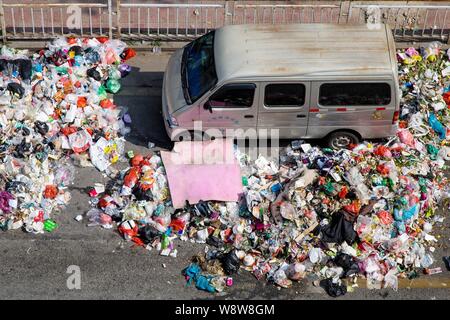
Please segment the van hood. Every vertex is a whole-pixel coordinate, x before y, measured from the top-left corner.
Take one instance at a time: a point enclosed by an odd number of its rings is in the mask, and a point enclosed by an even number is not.
[[[164,76],[163,87],[163,94],[166,100],[167,108],[169,115],[185,106],[187,104],[183,94],[181,79],[181,61],[184,48],[175,51],[169,60]]]

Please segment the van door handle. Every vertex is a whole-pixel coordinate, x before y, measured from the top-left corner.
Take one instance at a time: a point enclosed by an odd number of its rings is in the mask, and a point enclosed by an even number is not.
[[[254,116],[252,115],[244,115],[244,118],[254,118]]]
[[[299,114],[298,113],[297,118],[304,118],[307,116],[303,114]]]

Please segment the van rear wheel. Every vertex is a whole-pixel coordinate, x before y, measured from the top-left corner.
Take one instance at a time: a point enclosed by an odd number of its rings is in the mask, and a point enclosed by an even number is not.
[[[360,139],[354,134],[350,132],[346,131],[338,131],[330,134],[327,139],[327,145],[331,148],[337,150],[345,148],[348,148],[351,144],[355,144],[359,143]]]

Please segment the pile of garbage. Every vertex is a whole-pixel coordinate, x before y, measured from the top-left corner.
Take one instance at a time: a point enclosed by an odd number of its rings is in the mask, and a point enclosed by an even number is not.
[[[120,79],[126,76],[132,69],[124,61],[134,56],[135,52],[120,41],[103,38],[82,39],[72,38],[59,38],[48,44],[48,48],[32,54],[25,50],[17,50],[3,46],[0,54],[0,228],[4,230],[24,228],[27,232],[40,233],[53,231],[58,225],[52,218],[52,214],[66,207],[70,199],[68,187],[74,180],[75,169],[71,157],[81,164],[92,163],[100,170],[106,171],[110,165],[118,160],[123,151],[123,139],[119,137],[127,133],[125,109],[115,105],[110,95],[120,91]]]
[[[319,282],[331,296],[339,296],[352,289],[356,277],[365,277],[369,288],[391,287],[397,290],[399,277],[415,277],[417,267],[432,273],[434,244],[439,240],[431,234],[436,224],[445,218],[436,212],[437,206],[450,196],[447,178],[443,175],[450,153],[447,126],[450,122],[450,52],[445,53],[434,43],[417,51],[413,48],[398,51],[400,86],[402,94],[398,135],[381,143],[364,142],[351,148],[339,151],[311,146],[301,141],[295,141],[282,153],[278,162],[261,157],[253,160],[236,149],[235,154],[241,165],[243,192],[239,202],[201,201],[193,206],[188,203],[184,209],[173,210],[161,158],[155,153],[145,157],[129,152],[130,166],[119,173],[113,183],[101,193],[93,192],[91,202],[94,207],[87,213],[92,224],[110,228],[115,220],[124,238],[150,250],[155,247],[163,255],[176,257],[175,239],[207,244],[205,252],[194,257],[192,263],[183,272],[188,283],[195,283],[197,288],[211,292],[220,292],[233,283],[232,275],[242,268],[253,273],[258,280],[264,278],[282,287],[288,287],[307,276]]]

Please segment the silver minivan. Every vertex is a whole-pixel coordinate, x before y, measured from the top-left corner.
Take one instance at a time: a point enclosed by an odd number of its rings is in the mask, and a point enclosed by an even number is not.
[[[366,138],[382,138],[395,134],[399,111],[399,97],[397,66],[394,39],[388,25],[370,26],[363,25],[357,26],[322,24],[291,24],[287,25],[233,25],[214,30],[193,41],[173,54],[170,59],[164,76],[162,100],[162,108],[166,129],[172,141],[180,141],[184,136],[183,131],[199,134],[213,128],[220,130],[224,135],[228,132],[242,132],[253,129],[259,132],[277,129],[279,138],[292,139],[302,138],[309,139],[325,138],[331,148],[342,148]],[[197,121],[201,121],[202,132],[193,132]]]

